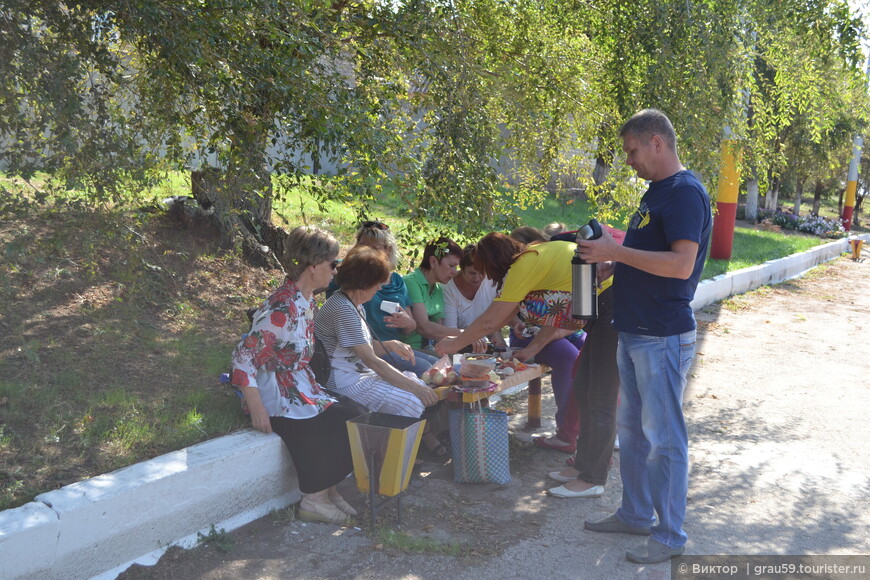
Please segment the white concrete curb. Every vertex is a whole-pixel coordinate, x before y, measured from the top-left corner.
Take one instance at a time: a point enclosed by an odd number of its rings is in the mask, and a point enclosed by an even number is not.
[[[6,580],[27,579],[63,580],[86,579],[112,580],[133,563],[152,564],[172,545],[195,546],[200,534],[207,536],[212,528],[230,531],[300,499],[295,471],[280,438],[247,429],[37,496],[36,501],[0,513],[0,578]],[[845,238],[787,257],[701,282],[691,306],[696,310],[726,297],[798,276],[823,261],[831,260],[851,248]],[[870,233],[859,237],[870,242]]]
[[[782,258],[768,261],[763,264],[723,274],[701,282],[698,287],[691,305],[694,311],[703,307],[731,296],[749,291],[765,285],[774,284],[799,276],[821,263],[835,258],[846,252],[852,252],[849,240],[845,238],[817,246],[809,250]],[[856,237],[866,242],[870,241],[870,234],[864,234]]]
[[[18,508],[0,512],[0,577],[6,580],[23,579],[67,580],[92,578],[113,579],[133,563],[154,564],[170,545],[193,547],[201,534],[207,536],[213,527],[229,531],[301,499],[292,464],[280,438],[249,429],[209,441],[37,496],[35,501]]]

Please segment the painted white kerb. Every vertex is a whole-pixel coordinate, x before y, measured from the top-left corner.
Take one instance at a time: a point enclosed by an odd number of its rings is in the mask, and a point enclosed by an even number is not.
[[[701,282],[698,286],[691,307],[696,310],[733,295],[740,294],[766,285],[779,283],[785,280],[797,277],[821,263],[835,258],[846,252],[851,252],[851,246],[848,239],[840,239],[797,254],[766,262],[760,265],[723,274]],[[856,237],[870,242],[870,234],[864,234]]]
[[[300,499],[294,468],[280,438],[249,429],[200,444],[37,496],[36,501],[16,509],[0,512],[0,579],[29,578],[60,579],[113,578],[134,562],[152,564],[171,545],[193,546],[201,533],[207,536],[212,526],[231,530]]]

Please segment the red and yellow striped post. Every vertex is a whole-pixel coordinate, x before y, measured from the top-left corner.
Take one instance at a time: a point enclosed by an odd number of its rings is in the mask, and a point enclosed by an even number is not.
[[[850,164],[848,174],[843,208],[840,217],[844,227],[845,231],[849,232],[851,228],[852,219],[856,201],[857,181],[859,164],[861,159],[863,142],[863,136],[857,134],[853,141],[853,155]],[[870,58],[868,58],[866,76],[867,88],[870,89]]]
[[[850,231],[853,214],[856,203],[856,198],[858,171],[862,150],[863,140],[863,136],[856,136],[853,142],[853,155],[848,172],[846,188],[844,199],[844,204],[841,215],[841,220],[843,224],[845,231]]]
[[[721,152],[721,172],[717,190],[717,212],[714,221],[711,243],[710,259],[730,259],[732,252],[740,178],[735,150],[735,142],[729,138],[722,141]]]

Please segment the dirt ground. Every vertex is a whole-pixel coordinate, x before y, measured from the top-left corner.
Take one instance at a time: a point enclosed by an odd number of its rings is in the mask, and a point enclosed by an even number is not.
[[[870,261],[856,262],[843,258],[817,268],[805,277],[728,300],[699,312],[699,347],[686,395],[685,411],[690,430],[690,480],[687,554],[870,554],[870,517],[864,507],[870,499],[870,428],[862,416],[870,406],[870,362],[867,333],[870,322]],[[358,529],[297,522],[287,509],[230,533],[218,533],[194,550],[171,549],[155,567],[135,566],[120,576],[124,579],[305,579],[492,578],[670,578],[670,563],[641,567],[625,562],[624,550],[636,543],[627,538],[583,532],[581,521],[605,516],[619,506],[621,490],[616,452],[605,496],[595,500],[560,500],[547,497],[543,491],[554,485],[545,474],[564,465],[565,454],[532,448],[529,431],[522,431],[525,410],[522,397],[507,402],[514,407],[511,484],[453,484],[451,464],[427,462],[403,498],[403,526],[396,526],[394,505],[382,507],[379,528],[400,530],[404,544],[383,535],[370,537],[365,502],[351,479],[342,484],[345,495],[362,512]],[[552,397],[545,398],[544,414],[552,418]],[[537,432],[552,431],[552,421]]]

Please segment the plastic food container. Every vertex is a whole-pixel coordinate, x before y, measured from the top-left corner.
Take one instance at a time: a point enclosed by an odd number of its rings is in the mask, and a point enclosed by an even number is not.
[[[489,379],[489,372],[495,368],[498,360],[494,357],[486,355],[475,355],[467,354],[463,356],[461,364],[461,377],[463,382],[467,379],[475,379],[479,378],[488,381]]]
[[[460,377],[460,383],[463,388],[468,389],[482,389],[488,387],[490,383],[489,377],[483,378],[478,378]]]

